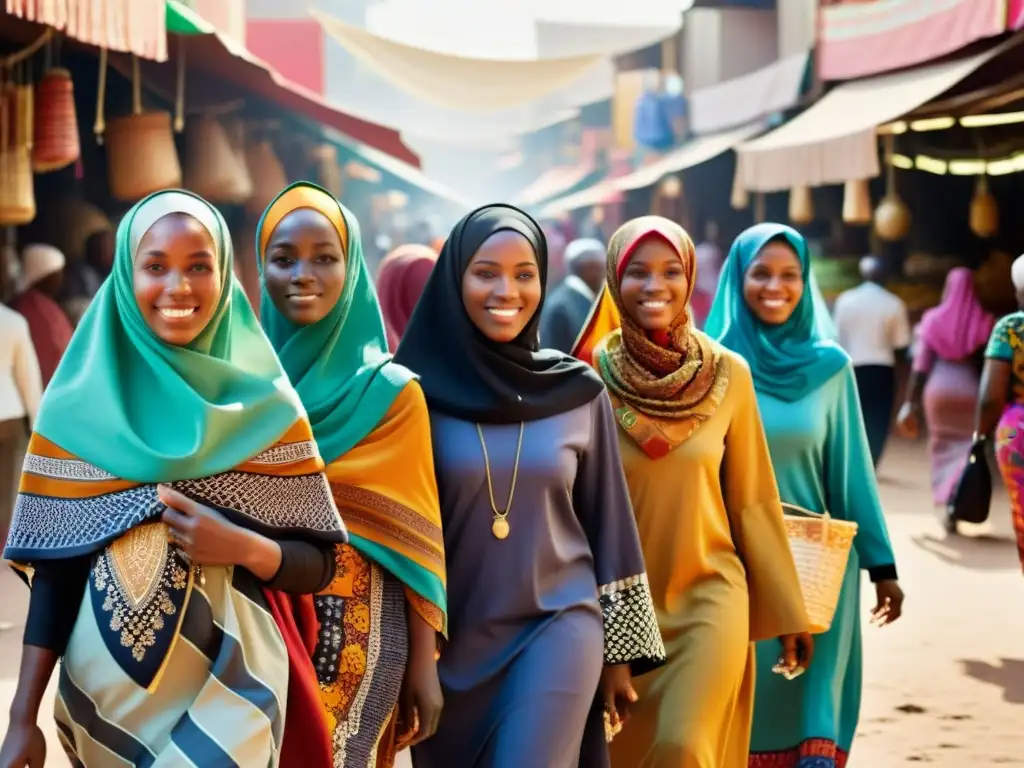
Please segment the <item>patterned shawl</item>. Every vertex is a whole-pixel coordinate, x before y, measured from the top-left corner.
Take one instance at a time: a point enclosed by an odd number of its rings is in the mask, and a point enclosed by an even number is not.
[[[575,354],[583,360],[589,356],[612,396],[620,423],[651,457],[658,458],[683,442],[714,413],[725,393],[727,385],[727,366],[721,364],[719,349],[708,337],[693,327],[688,310],[684,310],[662,338],[653,338],[623,311],[619,288],[623,272],[641,243],[652,237],[661,238],[676,250],[687,274],[688,284],[687,303],[695,287],[696,263],[693,243],[687,233],[678,225],[662,217],[646,216],[627,222],[613,236],[609,244],[606,285],[576,345]]]

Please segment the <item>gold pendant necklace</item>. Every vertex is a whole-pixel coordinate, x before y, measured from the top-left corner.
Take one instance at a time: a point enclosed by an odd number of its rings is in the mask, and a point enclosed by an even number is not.
[[[525,424],[521,421],[520,426],[508,500],[504,511],[499,511],[495,500],[489,458],[482,428],[480,424],[476,424],[478,435],[481,445],[484,459],[487,484],[490,504],[494,515],[492,525],[492,534],[500,540],[506,539],[510,532],[510,527],[507,519],[510,512],[516,486]]]

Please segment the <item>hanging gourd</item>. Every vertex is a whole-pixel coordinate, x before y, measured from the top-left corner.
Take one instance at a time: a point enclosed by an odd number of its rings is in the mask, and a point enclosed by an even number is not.
[[[791,223],[798,225],[804,225],[809,223],[814,220],[815,213],[813,203],[812,192],[810,188],[806,186],[797,186],[790,190],[789,200],[788,217]]]
[[[895,172],[895,167],[893,163],[894,149],[894,137],[890,134],[885,137],[886,191],[874,214],[874,229],[879,238],[888,242],[897,242],[906,237],[910,230],[911,224],[911,217],[909,209],[899,195],[896,187]]]
[[[857,225],[871,224],[873,218],[868,179],[846,181],[844,188],[844,194],[842,216],[843,223]]]
[[[228,132],[216,118],[204,115],[190,120],[186,133],[186,144],[184,176],[184,187],[214,203],[231,204],[244,204],[253,194],[253,184],[243,160],[239,157],[231,143]]]
[[[970,205],[969,218],[969,225],[972,232],[982,239],[988,239],[997,234],[999,227],[999,216],[998,205],[989,188],[987,175],[981,174],[978,178]]]
[[[166,111],[143,112],[139,60],[132,55],[133,113],[110,120],[106,127],[108,178],[112,195],[120,201],[133,202],[159,190],[181,186],[182,173],[174,141],[171,113]]]
[[[32,168],[37,173],[45,173],[63,169],[77,162],[80,156],[80,143],[72,77],[68,69],[52,68],[47,71],[36,87],[34,98],[35,115],[34,122],[34,140],[32,144]]]

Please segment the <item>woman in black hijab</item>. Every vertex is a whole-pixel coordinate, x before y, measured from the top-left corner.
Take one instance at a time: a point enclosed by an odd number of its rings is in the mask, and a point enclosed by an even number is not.
[[[396,361],[419,374],[430,412],[448,567],[449,637],[438,664],[446,704],[437,735],[413,749],[417,768],[599,767],[607,763],[605,732],[614,730],[636,697],[630,678],[663,662],[664,656],[618,450],[615,417],[600,380],[589,367],[556,351],[539,349],[538,327],[547,267],[546,241],[536,221],[512,206],[490,205],[472,212],[457,224],[444,246],[396,354]]]

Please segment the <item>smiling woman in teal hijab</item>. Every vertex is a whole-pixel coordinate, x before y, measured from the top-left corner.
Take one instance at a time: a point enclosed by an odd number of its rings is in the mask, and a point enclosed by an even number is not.
[[[704,331],[746,358],[751,367],[757,389],[787,401],[799,400],[846,365],[847,355],[835,342],[835,330],[811,270],[810,256],[805,239],[795,230],[785,225],[766,223],[747,228],[733,243],[721,273],[718,289]],[[772,241],[786,243],[800,261],[785,277],[790,282],[797,280],[808,287],[793,310],[788,323],[772,326],[761,323],[745,301],[743,291],[745,276],[763,248]]]
[[[783,502],[859,524],[831,629],[815,637],[814,661],[804,675],[790,681],[772,672],[780,651],[777,642],[757,642],[757,676],[749,768],[842,768],[847,760],[858,721],[862,676],[860,570],[867,570],[877,589],[876,620],[883,625],[900,617],[902,598],[881,504],[849,357],[831,340],[831,322],[812,278],[807,244],[798,232],[782,224],[760,224],[745,231],[733,243],[706,330],[749,361],[780,495]]]
[[[412,372],[390,361],[381,310],[364,262],[357,219],[326,191],[308,182],[298,182],[281,192],[264,214],[257,231],[257,254],[261,276],[261,315],[263,324],[309,414],[334,496],[351,535],[351,543],[336,548],[336,579],[315,598],[323,639],[314,656],[324,705],[333,733],[336,766],[366,768],[375,754],[386,764],[398,741],[410,742],[431,736],[440,714],[441,694],[435,665],[436,633],[446,630],[446,591],[443,543],[428,412],[422,389]],[[391,717],[401,694],[398,717]],[[341,648],[348,674],[342,674]]]
[[[55,714],[61,741],[74,765],[99,768],[113,764],[296,765],[285,757],[301,748],[304,767],[331,765],[326,728],[315,723],[320,710],[303,630],[317,632],[311,594],[332,580],[333,545],[347,540],[304,411],[234,278],[231,241],[223,218],[207,201],[181,190],[166,190],[147,197],[130,210],[118,228],[114,270],[87,310],[42,402],[26,458],[4,558],[31,577],[32,588],[18,685],[0,766],[42,765],[45,742],[36,722],[46,683],[60,658]]]

